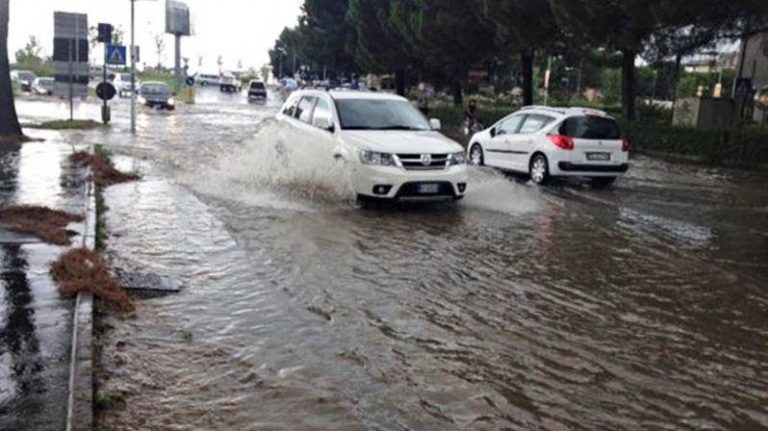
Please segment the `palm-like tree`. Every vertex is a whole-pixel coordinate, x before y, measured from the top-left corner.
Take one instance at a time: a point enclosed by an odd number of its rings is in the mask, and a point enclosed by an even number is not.
[[[20,126],[15,108],[12,85],[10,75],[10,68],[8,51],[9,7],[9,0],[0,0],[0,139],[8,139],[13,140],[22,138],[22,131]]]

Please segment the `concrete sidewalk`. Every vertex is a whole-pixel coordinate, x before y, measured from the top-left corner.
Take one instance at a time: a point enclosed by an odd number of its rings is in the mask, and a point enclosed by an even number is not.
[[[21,236],[0,228],[0,430],[62,430],[66,429],[75,300],[61,298],[49,272],[50,264],[67,248],[45,244],[34,238]],[[84,213],[87,201],[87,171],[70,162],[68,157],[72,152],[72,147],[59,132],[44,132],[35,135],[45,138],[45,142],[24,144],[20,148],[0,150],[0,206],[24,204],[39,205],[75,213]],[[72,237],[73,246],[81,246],[86,228],[86,223],[74,223],[68,227],[78,234]]]

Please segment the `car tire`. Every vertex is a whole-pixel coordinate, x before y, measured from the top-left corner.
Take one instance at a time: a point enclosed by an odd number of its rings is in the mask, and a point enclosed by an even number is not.
[[[470,155],[470,163],[475,166],[484,166],[484,153],[482,148],[480,144],[475,143],[471,146]]]
[[[529,167],[529,171],[530,177],[533,182],[538,185],[547,185],[550,181],[551,178],[549,172],[548,159],[542,154],[536,154],[531,160]]]
[[[613,185],[617,178],[615,177],[596,177],[591,179],[590,183],[593,189],[604,189],[608,188]]]

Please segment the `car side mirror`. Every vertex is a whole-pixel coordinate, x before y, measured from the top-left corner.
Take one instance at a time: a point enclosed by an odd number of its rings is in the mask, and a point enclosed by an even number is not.
[[[431,129],[437,131],[441,130],[441,122],[439,119],[433,118],[434,119],[430,119],[430,125]]]
[[[493,138],[494,137],[497,135],[497,130],[494,126],[494,128],[491,128],[489,132],[491,137]]]
[[[334,130],[334,126],[332,120],[328,118],[324,117],[320,117],[318,118],[314,118],[313,121],[313,126],[326,131],[333,132]]]

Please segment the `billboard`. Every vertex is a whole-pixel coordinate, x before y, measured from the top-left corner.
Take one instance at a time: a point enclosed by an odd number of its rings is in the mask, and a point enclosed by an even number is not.
[[[190,14],[189,7],[181,1],[177,0],[166,0],[166,32],[171,34],[185,36],[191,36],[191,31]]]
[[[89,71],[89,55],[88,24],[87,15],[61,12],[54,12],[54,24],[53,63],[55,74],[55,87],[54,92],[57,96],[64,97],[70,96],[84,98],[88,93]]]

